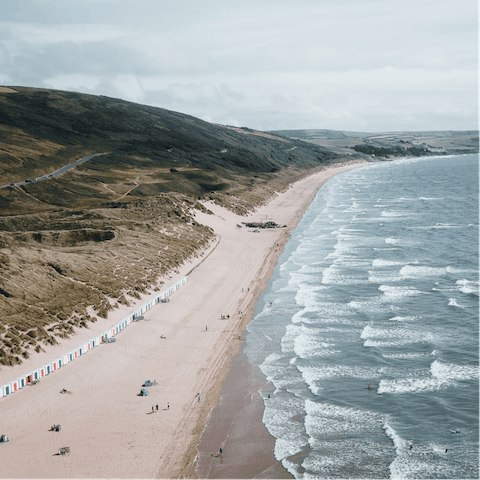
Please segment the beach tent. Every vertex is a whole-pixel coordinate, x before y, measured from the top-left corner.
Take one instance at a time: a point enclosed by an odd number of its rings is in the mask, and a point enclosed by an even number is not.
[[[148,396],[148,394],[149,394],[147,389],[143,388],[140,391],[139,396]]]
[[[154,383],[149,380],[146,380],[143,386],[145,387],[149,387],[154,385]]]

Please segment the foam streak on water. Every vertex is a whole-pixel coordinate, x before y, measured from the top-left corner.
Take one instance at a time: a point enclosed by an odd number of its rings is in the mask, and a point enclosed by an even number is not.
[[[290,239],[266,291],[257,305],[256,315],[248,327],[246,354],[250,362],[258,364],[274,388],[269,397],[265,395],[264,424],[276,439],[275,456],[297,478],[478,478],[478,303],[479,299],[478,264],[478,155],[468,155],[459,157],[413,159],[375,164],[348,171],[329,180],[322,188]]]

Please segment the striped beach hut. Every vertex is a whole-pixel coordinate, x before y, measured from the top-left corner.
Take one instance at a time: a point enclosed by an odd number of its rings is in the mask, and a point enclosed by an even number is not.
[[[0,390],[0,394],[2,397],[6,396],[10,394],[14,391],[13,386],[13,382],[9,382],[9,383],[2,385],[1,389]]]

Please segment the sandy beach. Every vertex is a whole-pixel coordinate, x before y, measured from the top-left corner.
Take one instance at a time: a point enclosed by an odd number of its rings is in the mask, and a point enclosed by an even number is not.
[[[232,360],[239,350],[243,332],[253,313],[254,305],[269,278],[291,230],[296,224],[320,187],[327,179],[359,164],[346,164],[315,173],[295,183],[269,203],[244,218],[211,203],[205,204],[214,214],[196,213],[196,221],[212,227],[218,239],[205,254],[206,259],[196,258],[163,280],[165,288],[189,272],[188,282],[172,295],[169,303],[157,305],[146,314],[146,321],[136,322],[119,335],[115,343],[103,345],[42,380],[0,400],[0,434],[6,434],[11,441],[0,446],[1,478],[175,478],[195,475],[196,448],[212,409],[216,406]],[[134,309],[122,306],[106,319],[102,319],[61,344],[34,355],[20,366],[0,369],[0,384],[5,383],[69,350],[107,328]],[[270,220],[287,227],[253,232],[252,228],[238,227],[242,222]],[[155,380],[159,384],[149,388],[149,397],[137,396],[146,379]],[[57,456],[58,448],[70,446],[70,454]],[[61,424],[60,432],[49,431],[53,424]],[[212,454],[220,448],[212,442]],[[152,413],[152,407],[157,405],[159,410]],[[59,394],[64,387],[69,394]],[[143,304],[147,296],[137,302]]]

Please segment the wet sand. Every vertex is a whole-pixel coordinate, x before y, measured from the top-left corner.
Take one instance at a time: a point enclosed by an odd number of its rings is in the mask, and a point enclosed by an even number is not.
[[[197,467],[196,472],[199,478],[219,479],[224,478],[293,478],[274,457],[273,452],[275,439],[267,431],[262,423],[263,407],[263,400],[259,393],[259,389],[266,396],[272,388],[266,381],[265,377],[259,368],[248,363],[242,347],[241,352],[233,359],[228,377],[223,385],[220,404],[213,410],[211,419],[202,435],[201,441],[198,447]],[[220,455],[219,451],[220,447],[223,451]]]

